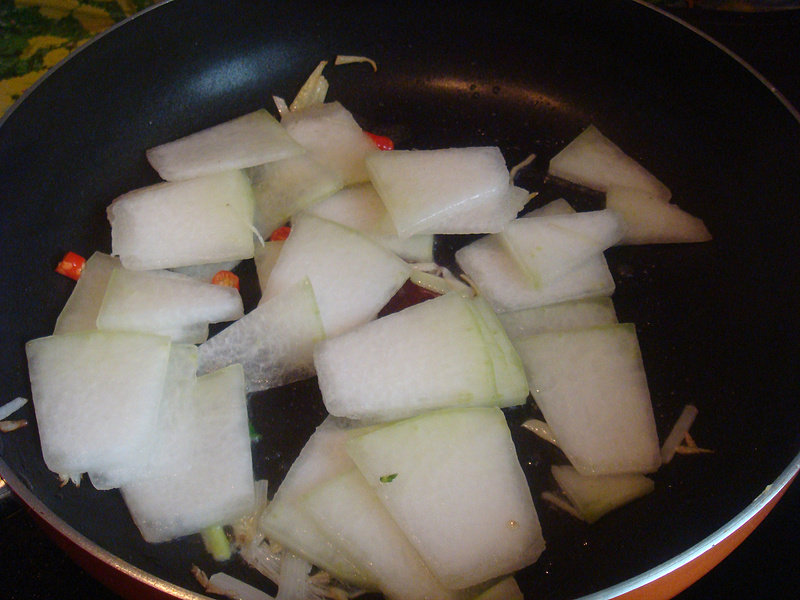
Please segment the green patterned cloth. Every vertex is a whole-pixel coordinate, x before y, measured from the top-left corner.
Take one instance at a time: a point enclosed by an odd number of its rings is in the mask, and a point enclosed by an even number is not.
[[[72,51],[111,25],[155,3],[158,0],[0,0],[0,115],[7,110],[21,94],[51,67],[58,63]]]

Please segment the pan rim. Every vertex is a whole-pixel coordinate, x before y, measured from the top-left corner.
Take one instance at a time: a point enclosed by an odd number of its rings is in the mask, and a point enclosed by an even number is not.
[[[767,485],[753,501],[723,526],[691,547],[657,566],[629,579],[594,593],[580,597],[575,600],[605,600],[618,597],[656,582],[667,575],[676,572],[728,538],[746,524],[778,497],[791,483],[800,470],[800,452],[773,482]],[[155,576],[131,564],[103,548],[77,531],[58,516],[27,488],[8,465],[0,457],[0,475],[19,499],[28,507],[48,523],[59,533],[80,549],[129,577],[163,592],[168,593],[180,600],[190,600],[209,599],[206,595],[199,594]]]
[[[636,590],[682,568],[727,538],[741,528],[778,497],[789,486],[800,470],[800,451],[781,474],[771,483],[748,505],[721,527],[691,547],[657,566],[627,580],[588,595],[582,596],[576,600],[597,600],[613,598]],[[125,575],[181,600],[211,600],[208,596],[190,590],[155,576],[108,551],[76,530],[43,503],[23,482],[0,455],[0,478],[4,479],[11,490],[29,510],[33,511],[73,545]],[[702,31],[673,14],[644,0],[630,0],[669,18],[698,35],[731,57],[768,89],[785,107],[796,121],[800,124],[800,111],[765,77],[745,60],[734,52]],[[144,14],[175,1],[164,0],[115,24],[66,57],[28,88],[0,118],[0,131],[22,102],[57,70],[88,47],[112,32]]]

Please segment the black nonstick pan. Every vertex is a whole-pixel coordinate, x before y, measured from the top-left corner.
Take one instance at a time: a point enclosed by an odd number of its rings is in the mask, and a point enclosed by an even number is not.
[[[144,158],[144,149],[261,107],[273,110],[272,95],[291,98],[316,64],[337,54],[364,55],[377,60],[377,73],[363,63],[329,70],[330,98],[344,103],[367,130],[392,137],[398,149],[498,144],[511,165],[536,152],[537,160],[519,182],[542,192],[538,202],[561,194],[588,205],[603,199],[546,181],[547,160],[591,122],[671,187],[676,204],[705,220],[715,239],[706,245],[617,247],[606,254],[617,285],[614,300],[620,320],[636,323],[662,440],[686,402],[700,408],[693,436],[714,454],[678,458],[655,474],[656,492],[587,526],[539,501],[553,452],[519,425],[532,408],[507,412],[521,460],[534,491],[549,548],[539,561],[517,575],[526,597],[564,599],[591,595],[659,598],[675,594],[722,557],[773,503],[800,467],[796,293],[800,279],[795,261],[800,187],[800,125],[796,115],[754,75],[718,47],[648,6],[633,1],[485,3],[326,3],[174,0],[146,12],[97,39],[54,71],[8,114],[0,129],[0,200],[2,204],[2,380],[6,399],[30,395],[23,343],[49,333],[73,284],[52,270],[67,249],[89,256],[94,249],[111,250],[105,207],[118,194],[158,180]],[[196,536],[157,546],[143,542],[117,492],[98,492],[89,485],[63,487],[43,465],[31,404],[22,411],[32,425],[0,437],[0,475],[71,553],[117,591],[129,597],[196,597],[202,590],[189,572],[192,563],[216,572]],[[255,472],[276,485],[325,413],[313,380],[252,397],[250,417],[263,438],[254,448]],[[235,562],[223,568],[274,594],[274,587],[255,572]],[[462,240],[442,238],[436,254],[445,263]]]

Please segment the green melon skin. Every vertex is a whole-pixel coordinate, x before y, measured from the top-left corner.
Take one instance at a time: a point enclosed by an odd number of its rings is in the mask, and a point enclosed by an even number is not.
[[[116,468],[144,458],[154,431],[164,387],[170,352],[169,337],[137,333],[85,331],[34,339],[26,344],[30,382],[44,460],[49,469],[59,474],[78,475],[84,472]]]
[[[545,545],[536,511],[504,415],[500,409],[479,407],[440,410],[390,424],[352,439],[346,445],[347,451],[366,480],[433,573],[446,588],[461,589],[516,571],[536,561]]]
[[[304,149],[292,139],[278,121],[263,108],[237,118],[150,149],[146,153],[148,161],[165,181],[182,181],[230,170],[251,167],[305,153]]]

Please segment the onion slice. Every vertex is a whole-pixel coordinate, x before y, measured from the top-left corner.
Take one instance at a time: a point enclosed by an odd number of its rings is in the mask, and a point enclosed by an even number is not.
[[[678,446],[681,442],[693,423],[698,413],[698,409],[692,405],[686,405],[664,442],[661,448],[661,452],[662,464],[666,464],[671,461]]]
[[[334,64],[336,66],[354,63],[360,63],[364,62],[369,63],[372,67],[374,72],[377,72],[377,64],[374,60],[367,57],[362,56],[344,55],[337,55],[335,59]]]
[[[27,398],[18,397],[0,406],[0,420],[2,420],[14,413],[28,402]]]

